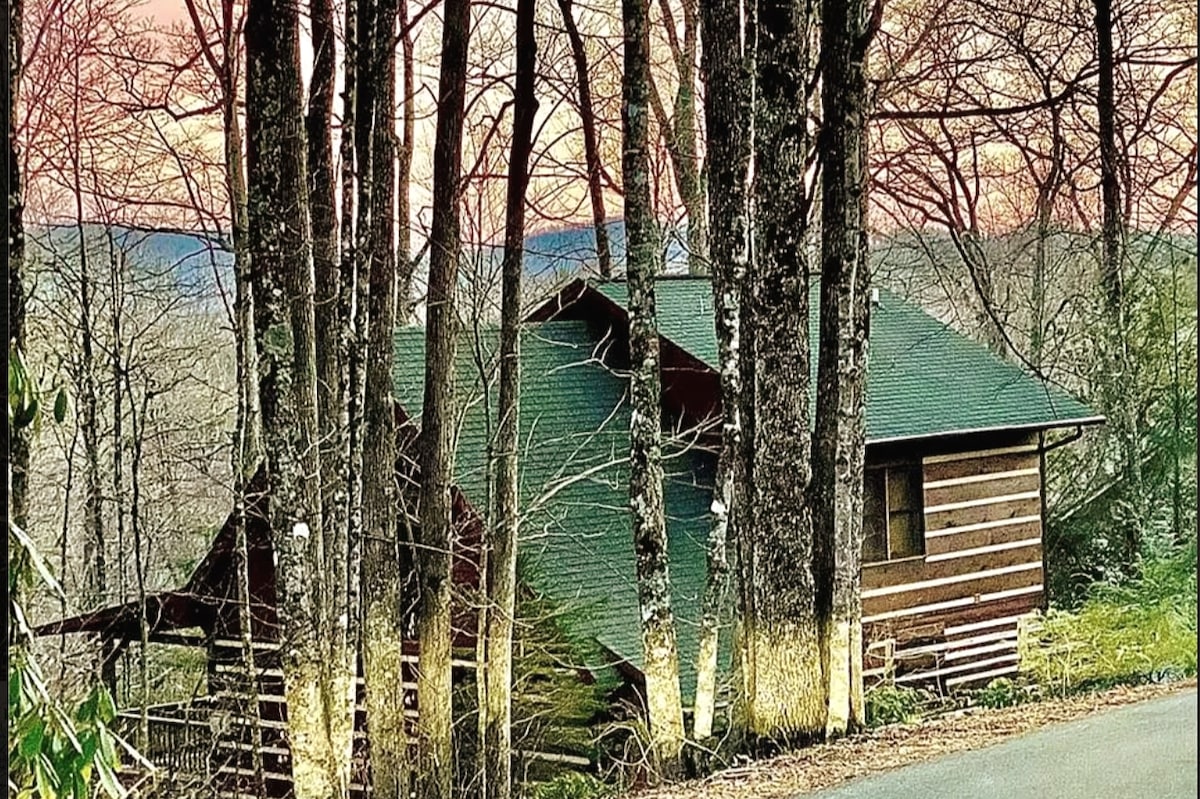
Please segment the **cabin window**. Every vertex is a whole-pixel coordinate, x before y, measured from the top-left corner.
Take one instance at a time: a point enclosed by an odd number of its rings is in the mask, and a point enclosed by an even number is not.
[[[865,470],[864,499],[864,529],[863,562],[870,563],[919,556],[924,553],[923,514],[922,492],[923,486],[922,472],[919,464],[869,469]]]

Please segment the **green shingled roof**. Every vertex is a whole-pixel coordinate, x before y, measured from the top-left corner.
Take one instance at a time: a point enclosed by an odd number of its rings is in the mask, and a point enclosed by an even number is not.
[[[986,347],[962,335],[896,295],[880,291],[880,304],[872,308],[868,370],[866,425],[869,443],[1002,428],[1044,428],[1084,421],[1098,421],[1100,416],[1065,392],[996,357]],[[715,369],[718,360],[712,316],[711,285],[707,279],[660,279],[655,290],[660,334]],[[596,289],[623,308],[628,304],[624,282],[599,283]],[[812,368],[815,388],[818,300],[815,286],[811,297],[810,336],[813,349]]]
[[[519,468],[524,516],[519,551],[524,563],[523,579],[566,608],[565,621],[573,636],[593,638],[620,658],[640,665],[640,626],[634,574],[635,564],[628,518],[627,473],[629,415],[625,380],[613,374],[594,357],[596,339],[583,322],[550,322],[523,330]],[[685,697],[693,692],[699,600],[705,579],[704,541],[708,530],[709,487],[715,465],[712,455],[676,443],[664,446],[666,478],[665,497],[670,543],[671,571],[681,658],[681,680]],[[489,431],[472,334],[463,334],[458,350],[457,402],[462,409],[456,451],[455,480],[480,512],[486,512],[485,454]],[[423,398],[424,334],[418,327],[397,331],[394,378],[397,399],[408,414],[419,419]],[[487,402],[495,411],[495,330],[487,330],[481,351],[492,379]]]
[[[523,329],[520,482],[524,515],[520,553],[526,566],[522,579],[568,609],[567,625],[573,636],[595,639],[618,657],[640,666],[640,627],[627,504],[628,409],[625,378],[610,371],[598,358],[599,329],[578,321],[553,321]],[[1049,426],[1096,418],[1096,414],[1064,393],[1028,375],[894,295],[885,293],[872,313],[867,419],[868,437],[873,442],[1006,427]],[[705,574],[704,544],[709,522],[710,487],[715,465],[712,454],[673,441],[665,445],[667,479],[665,489],[673,591],[680,649],[681,685],[686,702],[693,693],[698,612]],[[458,351],[458,403],[462,409],[456,451],[456,481],[480,512],[486,511],[485,453],[495,406],[495,329],[487,329],[478,348],[473,335],[464,332]],[[663,279],[656,288],[661,334],[712,367],[717,359],[708,281]],[[397,331],[394,377],[397,400],[410,416],[419,419],[423,400],[424,330],[408,328]],[[626,300],[624,283],[604,283],[597,289],[622,307]],[[476,364],[478,351],[492,380],[486,392]],[[727,658],[728,640],[722,640],[723,657]]]

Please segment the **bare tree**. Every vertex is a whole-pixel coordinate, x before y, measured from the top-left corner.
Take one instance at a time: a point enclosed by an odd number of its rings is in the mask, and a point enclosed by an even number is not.
[[[726,544],[737,536],[738,512],[737,487],[742,481],[741,436],[740,289],[746,278],[750,252],[749,184],[751,97],[750,57],[740,0],[715,0],[702,4],[702,71],[707,92],[705,105],[709,184],[712,192],[709,206],[710,262],[721,387],[721,447],[714,484],[713,521],[707,544],[707,578],[702,602],[697,661],[697,683],[693,717],[693,737],[699,742],[711,736],[717,687],[720,618],[729,567]]]
[[[76,19],[70,29],[71,39],[67,46],[69,97],[66,111],[69,148],[68,183],[72,197],[79,272],[78,289],[78,331],[81,341],[79,369],[81,388],[80,392],[85,456],[85,560],[90,563],[88,601],[99,607],[108,599],[109,583],[106,537],[104,527],[101,449],[101,424],[98,349],[96,340],[99,314],[97,284],[88,244],[85,203],[86,194],[83,137],[85,108],[83,99],[86,77],[81,66],[86,46],[79,29],[85,22]],[[118,552],[124,552],[124,540],[118,528]],[[110,668],[107,678],[114,678]]]
[[[1130,355],[1125,278],[1125,216],[1122,205],[1121,175],[1127,167],[1120,163],[1117,136],[1118,116],[1115,93],[1116,63],[1113,40],[1116,23],[1113,16],[1112,0],[1094,0],[1098,82],[1096,109],[1098,124],[1101,196],[1101,236],[1100,279],[1104,300],[1104,316],[1107,334],[1104,338],[1106,365],[1112,374],[1122,376],[1120,383],[1135,382],[1135,365]],[[1105,402],[1120,452],[1122,476],[1135,503],[1143,499],[1142,456],[1138,422],[1124,398],[1125,387],[1109,384]],[[1122,538],[1124,561],[1127,569],[1133,570],[1141,551],[1141,519],[1144,512],[1141,508],[1135,510],[1133,519],[1122,519],[1118,526]]]
[[[363,657],[372,748],[372,791],[381,796],[401,798],[409,794],[408,736],[405,728],[401,615],[401,572],[398,546],[395,429],[392,393],[393,337],[397,313],[396,210],[396,162],[394,120],[396,73],[395,30],[398,12],[395,0],[380,0],[372,5],[372,71],[362,78],[373,82],[375,104],[371,129],[371,169],[370,294],[367,350],[363,486]]]
[[[262,454],[262,434],[257,392],[257,359],[253,337],[253,301],[249,280],[249,256],[247,246],[247,199],[244,166],[242,123],[239,118],[241,71],[241,34],[244,17],[234,0],[220,0],[217,43],[212,42],[213,34],[205,24],[204,19],[216,20],[218,15],[210,8],[202,8],[196,0],[185,0],[192,33],[202,61],[216,78],[217,90],[216,104],[220,109],[223,140],[223,163],[234,265],[234,296],[233,315],[239,395],[234,447],[236,500],[240,505],[241,486],[249,476],[244,473],[255,468]],[[156,99],[158,105],[168,108],[173,99],[170,93],[173,84],[168,82],[163,97]],[[198,206],[195,210],[200,219],[204,218],[206,211]],[[172,112],[175,116],[186,117],[186,112]]]
[[[324,583],[321,590],[322,616],[322,641],[327,647],[328,678],[323,684],[326,724],[335,768],[335,786],[349,783],[349,764],[352,758],[358,660],[358,637],[350,619],[358,615],[356,580],[350,560],[350,487],[347,481],[347,402],[343,343],[348,335],[350,323],[342,312],[341,271],[332,132],[336,69],[336,25],[333,6],[328,0],[317,0],[311,7],[313,63],[305,122],[314,295],[313,306],[319,471],[319,487],[322,533]]]
[[[522,311],[522,279],[527,187],[534,118],[538,107],[535,91],[537,48],[535,33],[535,0],[518,0],[516,43],[517,71],[514,92],[514,116],[506,201],[504,253],[501,268],[502,285],[495,479],[495,510],[489,532],[485,579],[488,600],[480,612],[485,614],[485,700],[480,709],[484,763],[482,796],[486,799],[508,799],[512,794],[512,672],[513,628],[516,605],[516,573],[520,518],[518,456],[520,385],[520,326]]]
[[[402,105],[401,134],[397,152],[397,200],[396,217],[398,221],[397,240],[397,303],[396,318],[398,324],[407,324],[412,318],[413,306],[412,287],[416,265],[412,250],[411,187],[413,157],[415,144],[416,110],[415,83],[414,79],[415,63],[412,26],[409,18],[407,2],[399,2],[398,22],[401,29],[400,42],[402,57],[402,77],[400,97]]]
[[[828,707],[825,736],[840,736],[864,723],[860,578],[863,513],[863,469],[865,458],[865,399],[869,295],[867,208],[868,169],[866,128],[870,101],[867,80],[867,51],[883,7],[876,3],[873,19],[867,0],[850,3],[825,0],[821,8],[822,122],[819,147],[822,166],[820,327],[816,420],[813,438],[813,480],[811,487],[816,553],[817,593]]]
[[[461,166],[470,10],[469,0],[448,0],[444,5],[437,125],[434,154],[434,194],[427,304],[425,389],[421,428],[420,478],[421,482],[420,525],[416,562],[419,596],[417,615],[420,662],[418,673],[418,740],[421,795],[434,799],[449,799],[452,790],[451,627],[450,609],[452,526],[451,483],[453,476],[454,371],[456,340],[455,300],[460,244],[458,193]]]
[[[573,0],[559,0],[559,6],[570,43],[579,96],[580,117],[584,138],[588,188],[599,270],[601,277],[608,278],[612,276],[612,262],[609,243],[601,173],[602,167],[598,143],[595,111],[593,105],[587,55],[583,40],[574,17]]]
[[[335,752],[330,726],[335,709],[330,707],[325,688],[338,678],[338,664],[329,663],[327,643],[321,638],[335,625],[325,579],[320,498],[313,291],[305,142],[302,115],[298,8],[293,4],[254,0],[248,5],[246,26],[249,231],[255,305],[255,333],[261,369],[260,387],[269,492],[269,518],[277,564],[281,646],[295,791],[298,797],[346,796],[349,786],[349,752]]]
[[[7,131],[8,281],[8,342],[10,357],[13,352],[23,353],[26,349],[26,318],[25,241],[20,163],[17,140],[19,96],[23,48],[23,0],[11,0],[8,6],[8,46],[6,71]],[[29,427],[10,427],[6,428],[8,446],[6,453],[10,476],[8,512],[13,523],[24,530],[28,523],[28,481],[30,465]]]
[[[804,741],[824,733],[825,694],[816,603],[811,511],[806,496],[811,474],[809,430],[809,296],[810,198],[806,182],[809,149],[808,114],[813,8],[804,0],[783,0],[758,5],[754,153],[755,254],[753,300],[755,380],[753,391],[753,500],[743,521],[753,540],[751,556],[753,604],[741,644],[751,649],[743,658],[750,668],[742,723],[749,738],[764,744]]]
[[[313,250],[314,296],[314,315],[317,337],[318,410],[321,447],[321,489],[325,528],[329,534],[345,526],[344,478],[339,446],[342,397],[340,393],[342,365],[337,344],[339,329],[338,306],[340,275],[338,268],[338,222],[333,158],[332,125],[336,69],[335,27],[333,6],[331,0],[316,0],[311,7],[313,62],[305,119],[307,152],[310,232]]]
[[[239,626],[247,684],[254,684],[256,671],[250,603],[248,543],[245,532],[246,485],[261,461],[263,450],[258,384],[258,361],[254,338],[254,316],[248,248],[247,191],[239,104],[241,76],[241,34],[245,10],[236,8],[234,0],[220,0],[219,49],[214,48],[196,0],[184,0],[195,40],[207,65],[217,79],[223,138],[224,169],[233,256],[234,288],[233,317],[237,395],[237,412],[233,439],[234,517],[237,528],[236,555],[239,607]],[[249,720],[253,777],[259,789],[263,786],[262,740],[260,710],[256,695],[246,696],[243,711]],[[197,215],[203,219],[203,211],[197,207]]]
[[[649,84],[651,105],[669,156],[679,198],[687,216],[687,259],[689,273],[697,276],[708,272],[708,233],[702,163],[698,153],[699,130],[696,97],[696,71],[699,37],[699,18],[697,0],[682,0],[683,36],[680,40],[670,0],[659,0],[658,5],[663,18],[663,24],[677,77],[672,113],[668,116],[652,73]]]
[[[659,343],[655,306],[655,282],[659,261],[659,236],[651,196],[649,165],[649,0],[624,0],[623,157],[630,332],[631,404],[629,493],[639,602],[641,608],[643,669],[652,754],[663,776],[669,779],[679,774],[684,734],[675,625],[673,613],[664,509],[661,437],[661,388]]]

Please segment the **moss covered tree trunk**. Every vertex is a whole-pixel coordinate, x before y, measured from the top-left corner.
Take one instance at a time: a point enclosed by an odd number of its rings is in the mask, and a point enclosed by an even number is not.
[[[802,0],[779,0],[758,5],[755,128],[755,157],[756,267],[753,307],[755,362],[753,454],[753,499],[746,523],[750,525],[753,608],[744,623],[744,645],[751,647],[749,690],[741,722],[748,737],[759,746],[802,743],[824,734],[825,691],[815,590],[812,520],[806,497],[810,476],[808,285],[810,199],[804,182],[809,144],[806,88],[810,78],[811,7]]]
[[[711,736],[717,688],[720,614],[728,576],[728,542],[735,537],[738,518],[737,491],[741,445],[740,289],[749,263],[749,240],[748,171],[750,155],[749,125],[751,84],[739,0],[713,0],[702,5],[702,72],[707,89],[706,116],[709,180],[712,191],[709,209],[709,252],[721,387],[722,443],[714,484],[713,519],[707,544],[707,566],[705,590],[702,601],[697,661],[697,683],[693,717],[693,737],[699,741]]]
[[[336,762],[346,770],[335,777],[338,784],[349,784],[352,749],[358,649],[355,631],[349,620],[358,613],[351,596],[349,571],[349,513],[345,439],[348,434],[343,411],[346,401],[341,343],[344,322],[339,311],[340,281],[338,228],[332,136],[336,59],[334,10],[329,0],[315,0],[310,9],[314,58],[305,125],[308,162],[309,215],[313,257],[316,385],[320,464],[319,481],[324,549],[324,581],[322,642],[326,643],[328,676],[324,685],[328,733]]]
[[[250,263],[246,177],[239,104],[238,55],[240,46],[235,25],[233,3],[222,3],[222,61],[212,63],[220,82],[226,193],[229,199],[234,273],[234,330],[237,396],[233,457],[236,586],[238,594],[238,621],[246,684],[254,685],[256,672],[250,589],[248,541],[246,535],[247,486],[263,457],[262,435]],[[255,697],[245,696],[242,709],[250,735],[253,790],[263,790],[262,731],[260,705]],[[188,8],[199,36],[203,34],[199,13],[189,1]]]
[[[817,556],[818,610],[821,619],[828,708],[825,735],[840,736],[863,722],[861,599],[860,588],[865,440],[864,395],[866,371],[869,274],[866,220],[868,183],[865,126],[868,113],[866,51],[872,29],[866,0],[824,0],[822,7],[823,123],[819,144],[822,164],[820,323],[817,403],[813,450],[812,505]]]
[[[8,345],[24,355],[26,347],[26,282],[24,276],[24,258],[25,244],[19,151],[17,139],[19,86],[22,64],[23,34],[23,0],[10,0],[8,7],[7,97],[9,102],[7,110],[8,251]],[[30,464],[29,430],[26,426],[14,430],[9,425],[8,452],[10,487],[8,509],[12,521],[22,530],[26,530],[28,511],[28,476]]]
[[[338,228],[331,129],[333,114],[336,62],[333,6],[329,0],[313,0],[311,11],[312,42],[314,57],[305,122],[310,207],[309,211],[314,281],[314,315],[317,339],[316,345],[321,466],[321,492],[326,536],[345,526],[345,485],[339,440],[342,435],[340,407],[342,400],[342,365],[337,344],[339,322],[337,305],[340,279],[338,268]]]
[[[482,707],[483,798],[506,799],[512,795],[512,658],[516,584],[516,560],[520,518],[518,458],[520,383],[520,332],[525,206],[533,125],[537,107],[535,92],[536,45],[534,0],[518,0],[516,42],[517,59],[513,130],[506,199],[505,242],[501,271],[502,277],[499,386],[495,478],[495,510],[489,536],[486,580],[487,596],[484,632],[485,660],[485,701]]]
[[[661,775],[669,779],[679,774],[684,736],[675,625],[671,603],[668,546],[664,513],[661,441],[661,404],[659,340],[656,321],[654,280],[658,271],[659,242],[651,195],[649,161],[649,17],[647,0],[623,0],[624,33],[623,122],[623,173],[625,189],[631,388],[630,471],[629,486],[637,584],[642,623],[643,669],[652,754]]]
[[[256,684],[256,668],[251,604],[248,542],[246,534],[247,487],[263,457],[262,435],[250,262],[246,176],[239,105],[238,54],[240,46],[235,25],[233,3],[222,3],[222,61],[214,64],[221,86],[221,95],[225,180],[230,209],[234,278],[234,330],[237,396],[233,459],[234,486],[235,562],[238,597],[238,622],[246,684]],[[253,790],[264,791],[263,773],[261,709],[256,697],[244,696],[243,708],[249,733]],[[203,36],[203,28],[193,3],[188,2],[188,9],[199,36]]]
[[[741,429],[741,438],[734,478],[734,504],[741,516],[735,520],[732,537],[734,558],[735,616],[733,651],[734,687],[732,722],[735,733],[746,738],[751,698],[754,694],[754,649],[750,622],[754,617],[754,573],[752,509],[754,498],[754,454],[757,382],[755,237],[753,223],[754,184],[751,179],[747,202],[751,209],[747,243],[748,255],[747,268],[736,290],[739,303],[738,335],[740,395],[738,401]],[[754,142],[752,128],[755,104],[754,82],[757,69],[757,5],[753,2],[743,3],[742,12],[745,33],[743,51],[747,98],[747,136],[752,166]]]
[[[273,0],[254,0],[248,5],[246,22],[248,215],[252,279],[255,296],[255,334],[260,363],[260,389],[269,491],[269,518],[276,557],[282,661],[289,714],[288,731],[295,794],[301,799],[347,795],[349,766],[331,746],[325,688],[330,677],[327,648],[321,637],[327,626],[320,502],[313,291],[299,57],[299,23],[297,6]]]
[[[375,4],[373,66],[369,79],[375,82],[375,109],[371,137],[373,180],[370,243],[370,294],[365,409],[363,513],[363,656],[371,746],[372,791],[375,796],[399,799],[409,794],[408,736],[405,729],[400,601],[401,574],[396,521],[395,437],[391,374],[396,313],[395,202],[396,161],[393,116],[395,101],[396,63],[394,37],[398,10],[395,0],[381,0]]]
[[[454,369],[457,329],[455,306],[460,243],[458,188],[461,172],[467,54],[470,21],[469,0],[446,0],[444,12],[433,172],[433,207],[426,323],[426,362],[420,460],[421,479],[420,524],[416,563],[419,596],[417,614],[419,644],[418,699],[419,794],[430,799],[449,799],[452,790],[451,623],[451,550],[453,535],[451,492],[454,456]]]
[[[222,5],[224,46],[224,60],[220,74],[222,86],[222,113],[227,194],[229,198],[234,262],[234,320],[239,401],[237,425],[241,447],[239,468],[243,479],[249,479],[263,455],[261,415],[258,392],[258,360],[254,337],[253,294],[250,279],[247,196],[242,130],[238,107],[240,93],[236,65],[238,43],[236,39],[232,2]]]

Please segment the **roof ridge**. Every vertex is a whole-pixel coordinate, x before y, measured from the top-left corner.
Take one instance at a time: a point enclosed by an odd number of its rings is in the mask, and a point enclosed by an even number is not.
[[[681,273],[658,273],[655,277],[656,282],[698,282],[711,283],[711,275],[696,275],[683,272]],[[627,274],[623,274],[609,277],[587,277],[588,285],[600,285],[612,283],[623,284],[628,282]]]

